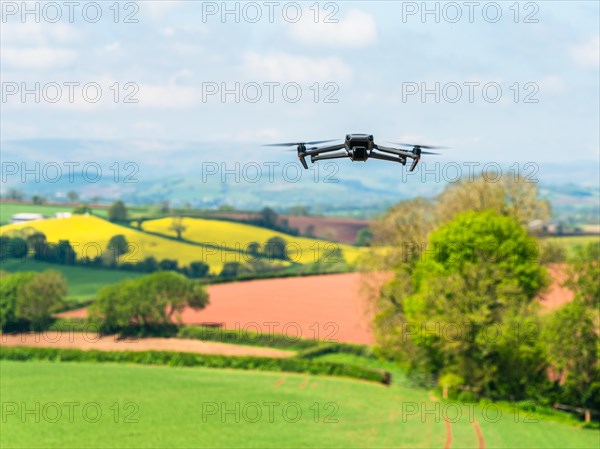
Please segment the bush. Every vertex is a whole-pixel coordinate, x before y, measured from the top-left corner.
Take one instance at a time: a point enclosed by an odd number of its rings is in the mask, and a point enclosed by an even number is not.
[[[90,309],[90,317],[101,324],[103,332],[111,332],[128,328],[159,329],[173,324],[173,320],[187,306],[197,309],[205,307],[208,303],[208,296],[202,285],[188,279],[181,274],[165,271],[161,271],[134,279],[129,279],[113,285],[106,286],[98,292],[96,301]]]
[[[67,283],[65,278],[60,272],[53,270],[49,270],[44,272],[36,274],[20,285],[17,291],[16,312],[16,317],[26,320],[31,323],[32,330],[42,330],[51,320],[52,314],[60,309],[64,304],[64,298],[67,292]]]
[[[371,348],[364,345],[345,343],[318,343],[318,345],[308,349],[298,354],[298,357],[302,358],[311,359],[319,357],[327,354],[340,353],[352,354],[358,356],[374,358],[375,356]]]
[[[26,258],[29,249],[26,240],[20,237],[15,237],[11,238],[6,236],[0,236],[0,256],[2,260],[9,258]]]
[[[448,388],[448,398],[456,398],[460,391],[463,384],[464,384],[464,380],[462,377],[452,373],[448,373],[440,377],[438,381],[438,387],[443,390],[444,388]]]
[[[121,256],[129,252],[129,244],[125,236],[121,234],[116,235],[112,236],[107,245],[108,253],[112,255],[115,261]]]
[[[72,213],[78,215],[83,215],[92,214],[92,209],[89,207],[85,205],[81,205],[83,206],[79,206],[73,209]]]
[[[320,343],[315,340],[296,338],[292,338],[286,335],[271,333],[264,333],[241,329],[236,330],[219,328],[204,326],[186,326],[179,329],[177,337],[209,341],[255,346],[264,346],[281,349],[302,350],[314,347]]]
[[[546,239],[540,241],[540,263],[544,264],[555,263],[561,263],[566,261],[567,257],[565,247],[559,243]]]
[[[32,279],[37,274],[32,272],[20,272],[2,278],[0,285],[0,330],[7,331],[19,330],[23,327],[24,321],[17,316],[17,309],[18,293],[21,287]]]
[[[279,237],[272,237],[264,244],[263,254],[270,259],[278,259],[285,260],[288,258],[287,251],[287,242],[283,239]]]
[[[242,265],[238,262],[225,262],[219,275],[220,277],[225,278],[232,278],[237,276]]]
[[[191,262],[188,269],[188,273],[189,277],[194,278],[203,278],[207,276],[209,271],[209,265],[201,261],[194,261],[196,262]]]
[[[128,212],[126,207],[123,201],[118,200],[109,207],[108,212],[108,217],[109,221],[114,222],[125,222],[127,219]]]

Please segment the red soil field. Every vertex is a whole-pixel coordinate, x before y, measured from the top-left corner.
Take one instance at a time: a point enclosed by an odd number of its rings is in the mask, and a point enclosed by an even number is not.
[[[340,341],[370,344],[374,342],[370,326],[371,319],[366,302],[359,293],[360,283],[360,275],[355,273],[252,281],[208,286],[210,305],[202,311],[186,310],[182,315],[183,322],[187,324],[197,324],[209,322],[223,323],[224,327],[245,329],[268,333],[280,333],[290,337],[317,338]]]
[[[221,323],[227,328],[261,332],[265,334],[275,333],[287,335],[291,339],[302,338],[317,338],[345,342],[373,344],[374,340],[370,326],[372,316],[369,312],[367,303],[360,294],[360,275],[355,273],[250,281],[207,286],[211,303],[201,311],[186,309],[181,317],[184,324]],[[82,318],[86,316],[86,309],[79,309],[58,315],[62,317]]]
[[[212,285],[208,287],[211,302],[204,310],[198,311],[187,309],[182,313],[182,321],[186,324],[222,323],[224,327],[231,329],[243,329],[267,333],[278,333],[287,335],[292,339],[297,337],[326,339],[352,343],[373,344],[375,340],[371,329],[372,313],[367,300],[361,290],[363,275],[356,273],[340,274],[252,281]],[[552,265],[549,269],[553,282],[548,291],[538,298],[543,311],[552,310],[573,299],[573,293],[560,285],[566,277],[562,265]],[[86,313],[85,309],[60,314],[64,317],[83,317]],[[376,284],[388,277],[385,275],[368,277]]]

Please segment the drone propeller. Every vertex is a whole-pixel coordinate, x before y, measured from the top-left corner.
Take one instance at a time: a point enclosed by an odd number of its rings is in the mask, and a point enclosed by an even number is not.
[[[433,155],[440,155],[440,153],[425,151],[421,151],[420,154]]]
[[[310,148],[303,147],[305,148],[301,151],[310,151],[320,148],[318,147],[308,147]],[[297,149],[285,149],[281,151],[296,152],[299,150]]]
[[[312,141],[308,142],[295,142],[281,143],[277,143],[262,145],[263,146],[272,147],[299,146],[304,145],[302,146],[309,145],[316,145],[335,141],[340,139],[335,139],[331,140]]]
[[[442,146],[424,145],[418,144],[402,143],[396,142],[392,142],[393,144],[401,146],[408,146],[416,148],[433,149],[447,149],[447,147]]]

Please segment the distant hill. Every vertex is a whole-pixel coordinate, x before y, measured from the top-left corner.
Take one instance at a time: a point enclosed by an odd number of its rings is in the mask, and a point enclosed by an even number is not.
[[[232,145],[221,142],[141,142],[38,139],[0,142],[4,164],[12,164],[8,173],[8,166],[3,165],[2,191],[4,196],[11,188],[20,190],[27,195],[41,195],[51,200],[65,200],[67,191],[75,190],[85,199],[99,198],[107,202],[119,198],[131,205],[145,205],[168,201],[175,207],[186,205],[213,210],[227,204],[238,210],[259,210],[268,205],[283,214],[292,206],[303,205],[314,215],[368,218],[381,213],[395,203],[418,196],[433,197],[460,174],[468,175],[468,164],[477,163],[480,168],[490,161],[489,156],[475,162],[461,161],[459,148],[436,158],[424,159],[412,175],[399,164],[373,160],[366,163],[353,163],[348,160],[322,161],[303,171],[292,153],[248,143]],[[539,184],[543,195],[550,200],[558,218],[574,217],[579,222],[595,224],[598,220],[600,197],[598,161],[575,161],[560,163],[529,162],[525,159],[516,163],[522,172]],[[500,162],[492,167],[499,167],[506,173],[514,173],[515,162]],[[34,171],[38,162],[38,180],[33,173],[21,177],[23,168]],[[70,174],[65,164],[76,161],[77,165]],[[56,176],[56,165],[63,171]]]

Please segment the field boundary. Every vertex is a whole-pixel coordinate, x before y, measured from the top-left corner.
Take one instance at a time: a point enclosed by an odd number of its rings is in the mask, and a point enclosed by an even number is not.
[[[336,363],[326,362],[317,362],[293,357],[287,358],[280,358],[240,356],[209,355],[185,352],[167,351],[107,351],[41,347],[19,346],[0,346],[0,360],[26,361],[37,360],[45,360],[53,362],[109,362],[188,367],[198,367],[283,372],[343,377],[374,382],[389,386],[390,374],[386,371]]]

